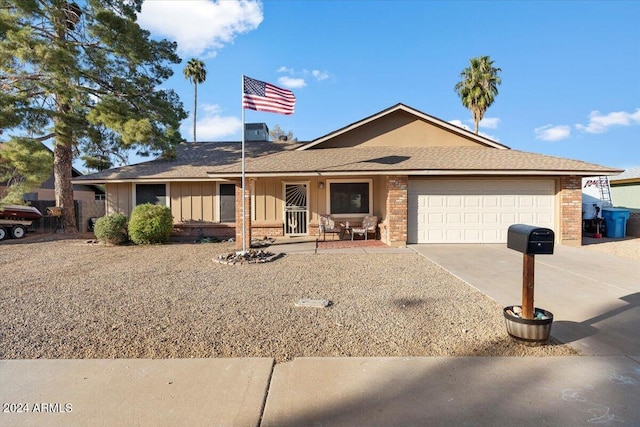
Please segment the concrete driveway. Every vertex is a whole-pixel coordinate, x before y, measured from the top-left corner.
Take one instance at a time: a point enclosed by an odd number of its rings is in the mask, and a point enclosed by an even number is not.
[[[537,255],[535,259],[535,306],[552,312],[554,316],[551,334],[561,341],[570,345],[586,355],[640,355],[640,263],[611,255],[595,253],[584,249],[557,245],[553,255]],[[411,245],[410,248],[434,262],[503,305],[520,305],[522,300],[522,278],[523,254],[507,248],[505,244],[443,245]]]

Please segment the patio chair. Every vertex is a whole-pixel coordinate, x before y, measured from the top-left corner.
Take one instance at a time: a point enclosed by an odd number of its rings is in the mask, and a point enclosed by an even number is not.
[[[378,220],[376,216],[364,216],[361,227],[353,227],[351,231],[351,240],[354,240],[354,234],[363,235],[366,241],[369,233],[373,233],[375,240],[377,229],[376,231]]]
[[[337,234],[340,236],[342,235],[342,227],[334,221],[333,216],[324,214],[326,215],[319,215],[319,233],[322,233],[323,237],[323,241],[326,241],[326,233],[330,233]]]

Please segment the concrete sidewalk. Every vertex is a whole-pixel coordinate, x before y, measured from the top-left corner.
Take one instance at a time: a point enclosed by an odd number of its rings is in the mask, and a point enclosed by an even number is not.
[[[69,360],[14,360],[0,362],[0,400],[3,406],[0,418],[1,426],[287,426],[501,426],[505,425],[532,426],[640,425],[640,359],[621,356],[538,358],[490,357],[340,358],[301,358],[273,367],[273,359]]]
[[[556,245],[554,255],[536,255],[535,260],[535,306],[551,311],[554,315],[551,335],[568,344],[587,355],[640,355],[640,263],[611,255],[594,253],[585,249]],[[523,254],[506,248],[506,245],[412,245],[411,248],[487,295],[503,306],[522,304],[522,278]]]
[[[417,358],[304,358],[276,366],[267,400],[262,427],[303,426],[520,426],[538,427],[542,425],[567,427],[593,425],[640,425],[640,363],[626,357],[563,357],[541,358],[466,357],[452,358],[439,357]]]

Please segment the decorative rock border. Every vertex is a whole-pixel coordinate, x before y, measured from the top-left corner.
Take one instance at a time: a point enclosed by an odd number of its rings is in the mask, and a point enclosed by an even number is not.
[[[251,249],[244,252],[233,252],[219,255],[218,257],[213,259],[213,261],[223,264],[229,265],[244,264],[251,264],[271,262],[284,256],[284,253],[273,254],[275,253]]]

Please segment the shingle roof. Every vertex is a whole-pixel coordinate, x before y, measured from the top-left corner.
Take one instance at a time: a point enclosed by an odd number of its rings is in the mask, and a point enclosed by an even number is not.
[[[268,142],[245,143],[245,167],[247,176],[300,175],[379,174],[400,173],[410,175],[486,174],[520,175],[524,174],[571,175],[593,176],[619,173],[618,169],[570,159],[520,151],[478,147],[370,147],[315,149],[302,151],[290,150],[291,146]],[[238,177],[241,173],[241,145],[237,143],[198,143],[180,145],[176,159],[160,159],[135,165],[126,166],[76,178],[74,182],[94,182],[144,180],[191,180]]]
[[[460,173],[471,174],[475,173],[534,174],[571,174],[587,176],[591,175],[616,173],[618,169],[575,160],[520,151],[478,147],[355,147],[282,152],[270,155],[253,158],[246,161],[246,176],[259,176],[293,174],[325,175],[351,173],[385,174],[397,172],[410,175]],[[211,167],[208,171],[210,176],[221,176],[240,172],[239,165],[228,165],[219,167]]]
[[[93,182],[116,181],[121,180],[125,181],[137,179],[144,180],[187,179],[207,179],[207,172],[218,167],[241,163],[241,142],[208,142],[206,143],[184,143],[177,146],[176,157],[171,159],[158,159],[142,163],[110,169],[76,178],[73,181],[89,181]],[[271,154],[297,147],[299,144],[288,144],[268,142],[246,142],[245,147],[245,157],[262,156]]]
[[[640,167],[634,167],[636,168],[631,168],[626,170],[622,173],[618,175],[610,177],[610,182],[613,182],[625,180],[640,180]]]

